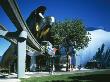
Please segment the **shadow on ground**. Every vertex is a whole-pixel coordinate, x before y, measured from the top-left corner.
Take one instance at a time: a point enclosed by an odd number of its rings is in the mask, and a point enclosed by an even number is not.
[[[79,76],[74,76],[68,77],[68,81],[62,80],[58,80],[46,81],[49,82],[110,82],[110,74],[94,74],[92,75]]]

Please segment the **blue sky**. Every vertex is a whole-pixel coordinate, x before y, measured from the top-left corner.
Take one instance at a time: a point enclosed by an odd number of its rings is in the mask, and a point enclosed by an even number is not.
[[[24,19],[26,20],[29,15],[30,15],[31,11],[37,8],[38,6],[43,5],[47,7],[47,12],[46,10],[45,16],[53,16],[57,19],[55,20],[62,20],[67,19],[78,18],[82,20],[87,27],[100,27],[100,26],[105,28],[109,30],[110,30],[110,0],[17,0],[17,2],[21,11],[21,15],[22,14]],[[8,18],[1,7],[0,8],[0,23],[7,27],[8,30],[11,31],[16,31],[16,29],[9,19]],[[0,55],[2,55],[4,51],[8,48],[9,44],[10,43],[3,39],[0,39]]]

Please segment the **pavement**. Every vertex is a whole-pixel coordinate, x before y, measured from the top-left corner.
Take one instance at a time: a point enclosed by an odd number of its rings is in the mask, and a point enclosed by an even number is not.
[[[17,78],[17,74],[13,73],[12,74],[0,74],[1,79],[0,77],[0,82],[20,82],[20,79]],[[1,76],[3,75],[4,77]]]
[[[88,72],[100,71],[104,71],[103,70],[91,69],[83,69],[83,68],[79,70],[77,69],[72,70],[74,71],[66,72],[51,72],[53,73],[45,72],[25,72],[25,77],[23,78],[36,77],[40,77],[45,76],[56,75],[69,74],[81,73]],[[0,78],[0,82],[21,82],[20,79],[17,79],[17,74],[13,73],[9,75],[5,75],[7,76],[4,78]]]

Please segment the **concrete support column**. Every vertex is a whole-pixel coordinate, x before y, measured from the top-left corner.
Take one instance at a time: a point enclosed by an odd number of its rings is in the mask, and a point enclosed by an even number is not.
[[[32,56],[31,55],[31,60],[30,71],[36,71],[36,56],[34,56],[34,52]]]
[[[18,78],[23,78],[25,75],[25,67],[26,53],[26,44],[27,32],[26,31],[22,31],[20,35],[19,34],[18,45]]]
[[[12,33],[7,31],[0,30],[0,36],[2,36],[6,38],[6,35],[10,36],[10,38],[13,37],[13,38],[17,38],[17,41],[18,43],[17,43],[17,48],[18,48],[18,78],[23,78],[25,76],[25,60],[26,60],[25,58],[26,58],[26,39],[27,39],[27,32],[26,31],[22,31],[20,34],[20,35],[17,35],[16,33]],[[9,34],[13,35],[13,36],[10,36]],[[14,34],[16,34],[15,36]],[[19,36],[19,37],[18,37]],[[18,38],[17,38],[18,37]]]

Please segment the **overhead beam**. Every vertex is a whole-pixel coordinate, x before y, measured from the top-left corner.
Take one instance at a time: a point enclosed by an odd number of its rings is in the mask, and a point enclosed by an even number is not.
[[[5,11],[7,15],[15,26],[16,26],[17,30],[21,31],[24,30],[26,30],[21,28],[26,26],[24,25],[22,17],[19,15],[21,15],[17,6],[15,0],[1,0],[1,5],[4,10]]]
[[[1,23],[0,26],[0,30],[7,31],[7,30]]]
[[[27,31],[28,37],[27,42],[28,40],[29,44],[32,44],[30,46],[34,48],[34,49],[41,50],[42,52],[43,49],[42,48],[33,35],[27,26],[26,22],[24,21],[22,16],[21,15],[20,11],[15,1],[16,0],[1,0],[1,2],[0,3],[2,4],[0,4],[2,7],[6,13],[7,15],[15,26],[16,26],[17,30],[20,31],[24,30]]]
[[[17,40],[15,38],[11,39],[13,38],[8,38],[10,37],[11,36],[7,35],[7,33],[11,35],[12,35],[12,33],[8,33],[8,30],[7,31],[6,27],[1,24],[0,25],[0,29],[1,33],[0,31],[0,37],[2,37],[10,42],[14,44],[17,44]],[[26,47],[26,49],[27,51],[38,52],[38,51],[34,49],[27,44]],[[6,37],[3,37],[3,35],[6,35]],[[5,34],[2,34],[3,31]],[[14,37],[14,36],[13,35],[13,37]],[[9,36],[9,37],[8,37],[8,36]]]

